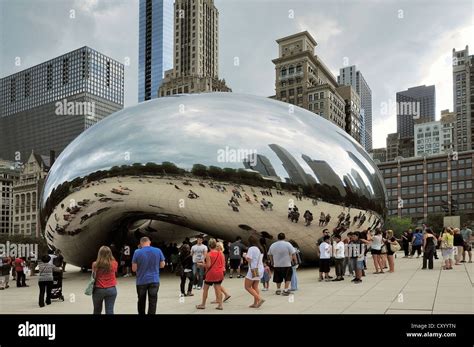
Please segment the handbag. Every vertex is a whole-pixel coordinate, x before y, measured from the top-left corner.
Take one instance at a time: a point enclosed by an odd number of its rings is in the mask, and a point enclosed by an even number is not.
[[[86,288],[84,294],[89,296],[93,294],[94,287],[95,285],[95,281],[96,281],[94,272],[92,272],[91,275],[90,279]]]
[[[384,254],[388,253],[387,252],[387,248],[385,244],[383,245],[382,245],[381,249],[381,253]]]
[[[396,241],[394,241],[394,242],[390,244],[391,251],[395,253],[396,252],[398,252],[401,248],[400,244]]]

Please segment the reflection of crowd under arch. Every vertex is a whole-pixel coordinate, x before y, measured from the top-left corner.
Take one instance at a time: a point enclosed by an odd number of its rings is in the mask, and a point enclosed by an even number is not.
[[[55,235],[62,236],[77,237],[81,234],[95,229],[101,222],[101,217],[120,211],[114,218],[129,223],[138,218],[162,221],[165,229],[172,225],[187,230],[212,234],[213,228],[217,232],[228,224],[235,228],[244,223],[250,226],[250,231],[241,231],[248,234],[266,232],[271,238],[280,230],[306,230],[303,237],[310,235],[316,239],[325,226],[340,232],[347,230],[346,225],[331,225],[331,213],[324,209],[335,209],[340,212],[347,207],[340,204],[332,204],[320,198],[307,197],[305,189],[291,184],[280,182],[277,189],[275,182],[263,180],[251,173],[241,177],[240,183],[217,180],[207,177],[193,175],[189,173],[169,175],[146,175],[133,171],[133,175],[118,175],[114,177],[107,176],[105,172],[101,174],[95,173],[84,179],[69,184],[68,190],[62,186],[50,196],[57,199],[61,191],[69,192],[56,207],[52,216],[47,222],[48,227],[46,233],[49,245],[55,244]],[[220,206],[215,209],[221,211],[224,224],[214,228],[211,221],[202,222],[185,213],[186,209],[173,211],[158,199],[145,204],[138,201],[151,192],[157,196],[163,193],[163,187],[170,187],[166,190],[174,193],[172,199],[178,206],[180,199],[186,204],[205,204],[207,199],[219,201]],[[304,223],[300,221],[299,211],[288,218],[288,204],[290,200],[297,206],[302,206]],[[72,208],[65,206],[74,195],[87,192],[87,198],[74,199],[79,202]],[[312,223],[313,215],[319,216],[321,212],[325,214],[325,224]],[[227,216],[225,210],[232,211],[240,222],[233,223],[234,217]],[[129,202],[137,200],[136,211],[127,207]],[[129,168],[122,167],[116,171],[126,173]],[[369,227],[365,220],[360,227]],[[364,215],[368,212],[358,211]],[[289,224],[282,223],[286,219]],[[229,234],[228,239],[234,239]],[[89,179],[96,178],[95,182]],[[180,234],[177,239],[183,238]],[[288,190],[283,188],[293,188]],[[52,217],[56,223],[52,222]]]

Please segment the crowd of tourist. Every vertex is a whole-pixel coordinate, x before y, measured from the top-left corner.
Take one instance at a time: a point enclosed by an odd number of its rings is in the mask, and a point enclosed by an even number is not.
[[[117,276],[129,277],[136,274],[137,310],[139,314],[153,314],[157,312],[158,294],[160,286],[160,273],[164,268],[180,277],[179,289],[182,297],[194,296],[196,290],[201,292],[201,302],[195,307],[200,310],[207,308],[209,289],[213,286],[215,298],[212,302],[217,310],[223,310],[231,295],[224,286],[225,278],[244,278],[243,288],[252,298],[249,308],[260,308],[265,301],[260,292],[270,290],[270,280],[275,284],[275,295],[288,296],[298,290],[297,268],[303,263],[303,254],[294,240],[287,240],[285,233],[279,233],[276,241],[267,247],[265,240],[252,235],[245,241],[239,236],[232,242],[220,242],[214,238],[207,239],[200,234],[192,244],[187,237],[178,248],[177,244],[153,246],[149,237],[142,237],[136,250],[132,250],[128,245],[123,245],[119,251],[114,244],[99,248],[96,260],[91,264],[93,314],[100,314],[105,304],[105,314],[113,314],[117,291]],[[446,227],[438,234],[426,226],[403,232],[398,239],[392,231],[380,229],[338,233],[324,229],[322,237],[317,240],[316,248],[319,261],[319,281],[343,281],[349,277],[354,284],[362,283],[367,269],[367,253],[371,253],[376,275],[395,272],[395,253],[403,249],[404,258],[422,257],[421,269],[433,269],[435,256],[439,247],[443,261],[442,270],[450,270],[464,262],[472,262],[472,230],[465,224],[462,229]],[[55,288],[61,288],[65,263],[60,251],[40,257],[38,262],[23,258],[12,259],[1,255],[0,290],[8,289],[11,274],[19,287],[26,286],[25,275],[31,268],[38,267],[39,307],[48,306],[55,297]],[[363,214],[351,223],[356,224]]]

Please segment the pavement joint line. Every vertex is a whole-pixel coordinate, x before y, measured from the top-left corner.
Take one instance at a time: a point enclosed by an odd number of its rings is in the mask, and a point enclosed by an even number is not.
[[[438,291],[438,289],[440,281],[441,276],[443,269],[442,271],[442,266],[439,271],[438,280],[436,284],[435,296],[433,301],[432,310],[433,313],[434,309],[436,302]]]
[[[403,293],[404,288],[407,287],[408,284],[413,277],[417,274],[420,269],[418,268],[408,279],[400,290],[395,296],[384,313],[385,315],[387,312],[387,310],[389,310],[397,298],[400,293]]]

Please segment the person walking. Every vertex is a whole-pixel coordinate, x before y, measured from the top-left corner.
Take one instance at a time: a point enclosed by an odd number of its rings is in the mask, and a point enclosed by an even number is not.
[[[421,254],[421,249],[423,241],[423,235],[421,230],[417,228],[414,233],[412,239],[412,248],[411,252],[410,257],[413,257],[415,253],[415,250],[417,253],[417,258],[419,258]]]
[[[426,269],[428,264],[428,269],[433,269],[434,254],[436,251],[436,238],[433,233],[433,232],[430,228],[426,228],[423,240],[423,262],[422,269]]]
[[[196,244],[191,247],[191,253],[193,262],[193,266],[194,284],[193,288],[200,290],[203,285],[204,277],[205,261],[208,249],[206,245],[203,244],[204,237],[200,234],[197,238]]]
[[[1,261],[0,278],[0,290],[3,290],[9,288],[9,282],[11,266],[11,259],[12,258],[1,255],[3,256],[0,256]]]
[[[252,308],[259,308],[266,301],[261,298],[259,288],[259,283],[262,278],[264,274],[263,255],[262,251],[260,247],[258,239],[253,235],[248,238],[249,248],[245,256],[248,263],[249,264],[247,273],[244,282],[244,287],[250,294],[253,297],[254,301],[249,307]]]
[[[223,296],[223,301],[224,303],[228,301],[231,297],[231,296],[227,291],[223,285],[221,284],[220,288]],[[224,264],[227,264],[225,263],[224,244],[220,241],[216,243],[216,250],[220,252],[224,255]],[[225,277],[226,270],[224,265],[224,267],[224,279]],[[217,303],[217,301],[213,301],[212,303]]]
[[[148,314],[152,315],[156,314],[158,295],[160,280],[160,269],[165,268],[165,258],[162,251],[158,248],[152,247],[150,239],[147,237],[142,237],[140,240],[140,248],[135,251],[132,260],[132,271],[137,273],[136,282],[137,293],[138,297],[137,307],[139,315],[144,315],[147,297],[148,294]]]
[[[452,231],[454,232],[453,239],[453,244],[454,248],[453,248],[455,255],[455,265],[461,265],[462,256],[464,244],[464,240],[458,228],[456,228]]]
[[[408,231],[404,231],[402,234],[401,238],[403,251],[404,251],[404,258],[407,258],[409,255],[409,250],[410,236]]]
[[[183,244],[180,251],[178,260],[179,264],[178,269],[179,267],[180,271],[179,275],[181,280],[180,285],[181,296],[193,296],[192,289],[194,280],[193,271],[193,262],[189,244]],[[188,284],[187,293],[185,290],[186,280],[190,281]]]
[[[341,238],[340,234],[335,234],[334,236],[333,253],[335,261],[335,266],[336,278],[331,281],[340,281],[344,280],[344,269],[345,251],[345,247],[344,243],[341,239]]]
[[[26,265],[24,258],[17,257],[14,262],[14,264],[16,275],[16,286],[19,287],[28,287],[28,285],[26,285],[26,274],[25,276],[24,268]]]
[[[290,243],[285,240],[285,233],[279,233],[277,237],[278,241],[274,242],[270,247],[268,253],[269,258],[272,263],[274,268],[273,281],[277,285],[277,289],[275,293],[277,295],[281,294],[285,296],[289,296],[289,288],[291,280],[292,274],[292,270],[291,263],[296,260],[295,255],[296,251]],[[282,293],[281,289],[281,285],[284,281],[284,289]]]
[[[114,314],[114,305],[117,295],[116,284],[117,286],[116,274],[118,270],[118,263],[113,257],[111,249],[107,246],[102,246],[98,252],[97,259],[92,264],[92,268],[95,278],[94,290],[92,295],[93,307],[93,314],[98,315],[102,314],[102,308],[105,301],[105,314]]]
[[[39,273],[38,277],[39,295],[39,306],[44,308],[45,304],[50,306],[51,302],[51,291],[53,284],[53,271],[61,271],[62,269],[57,267],[50,263],[50,255],[45,255],[41,258],[41,262],[39,264]],[[45,300],[45,294],[46,296],[46,301]]]
[[[468,226],[467,224],[464,224],[462,229],[461,230],[461,234],[463,238],[464,243],[463,247],[463,251],[461,263],[466,262],[466,252],[468,255],[469,259],[469,263],[472,263],[472,247],[471,243],[472,231]]]
[[[241,278],[240,268],[242,260],[242,255],[246,248],[242,241],[241,237],[237,235],[235,242],[231,243],[229,252],[230,266],[230,274],[229,278],[233,278],[233,275],[236,270],[238,275],[237,278]]]
[[[442,234],[439,239],[441,246],[442,254],[445,264],[443,268],[445,270],[450,270],[454,268],[452,268],[454,257],[453,252],[454,246],[454,241],[453,230],[450,228],[445,228]]]
[[[223,253],[216,249],[217,243],[215,239],[211,238],[208,243],[210,251],[206,253],[205,264],[205,268],[206,270],[202,295],[202,299],[201,304],[195,306],[198,309],[205,309],[209,288],[213,285],[215,291],[217,307],[215,308],[218,310],[223,310],[223,303],[221,287],[222,282],[224,278],[225,264],[225,259]]]

